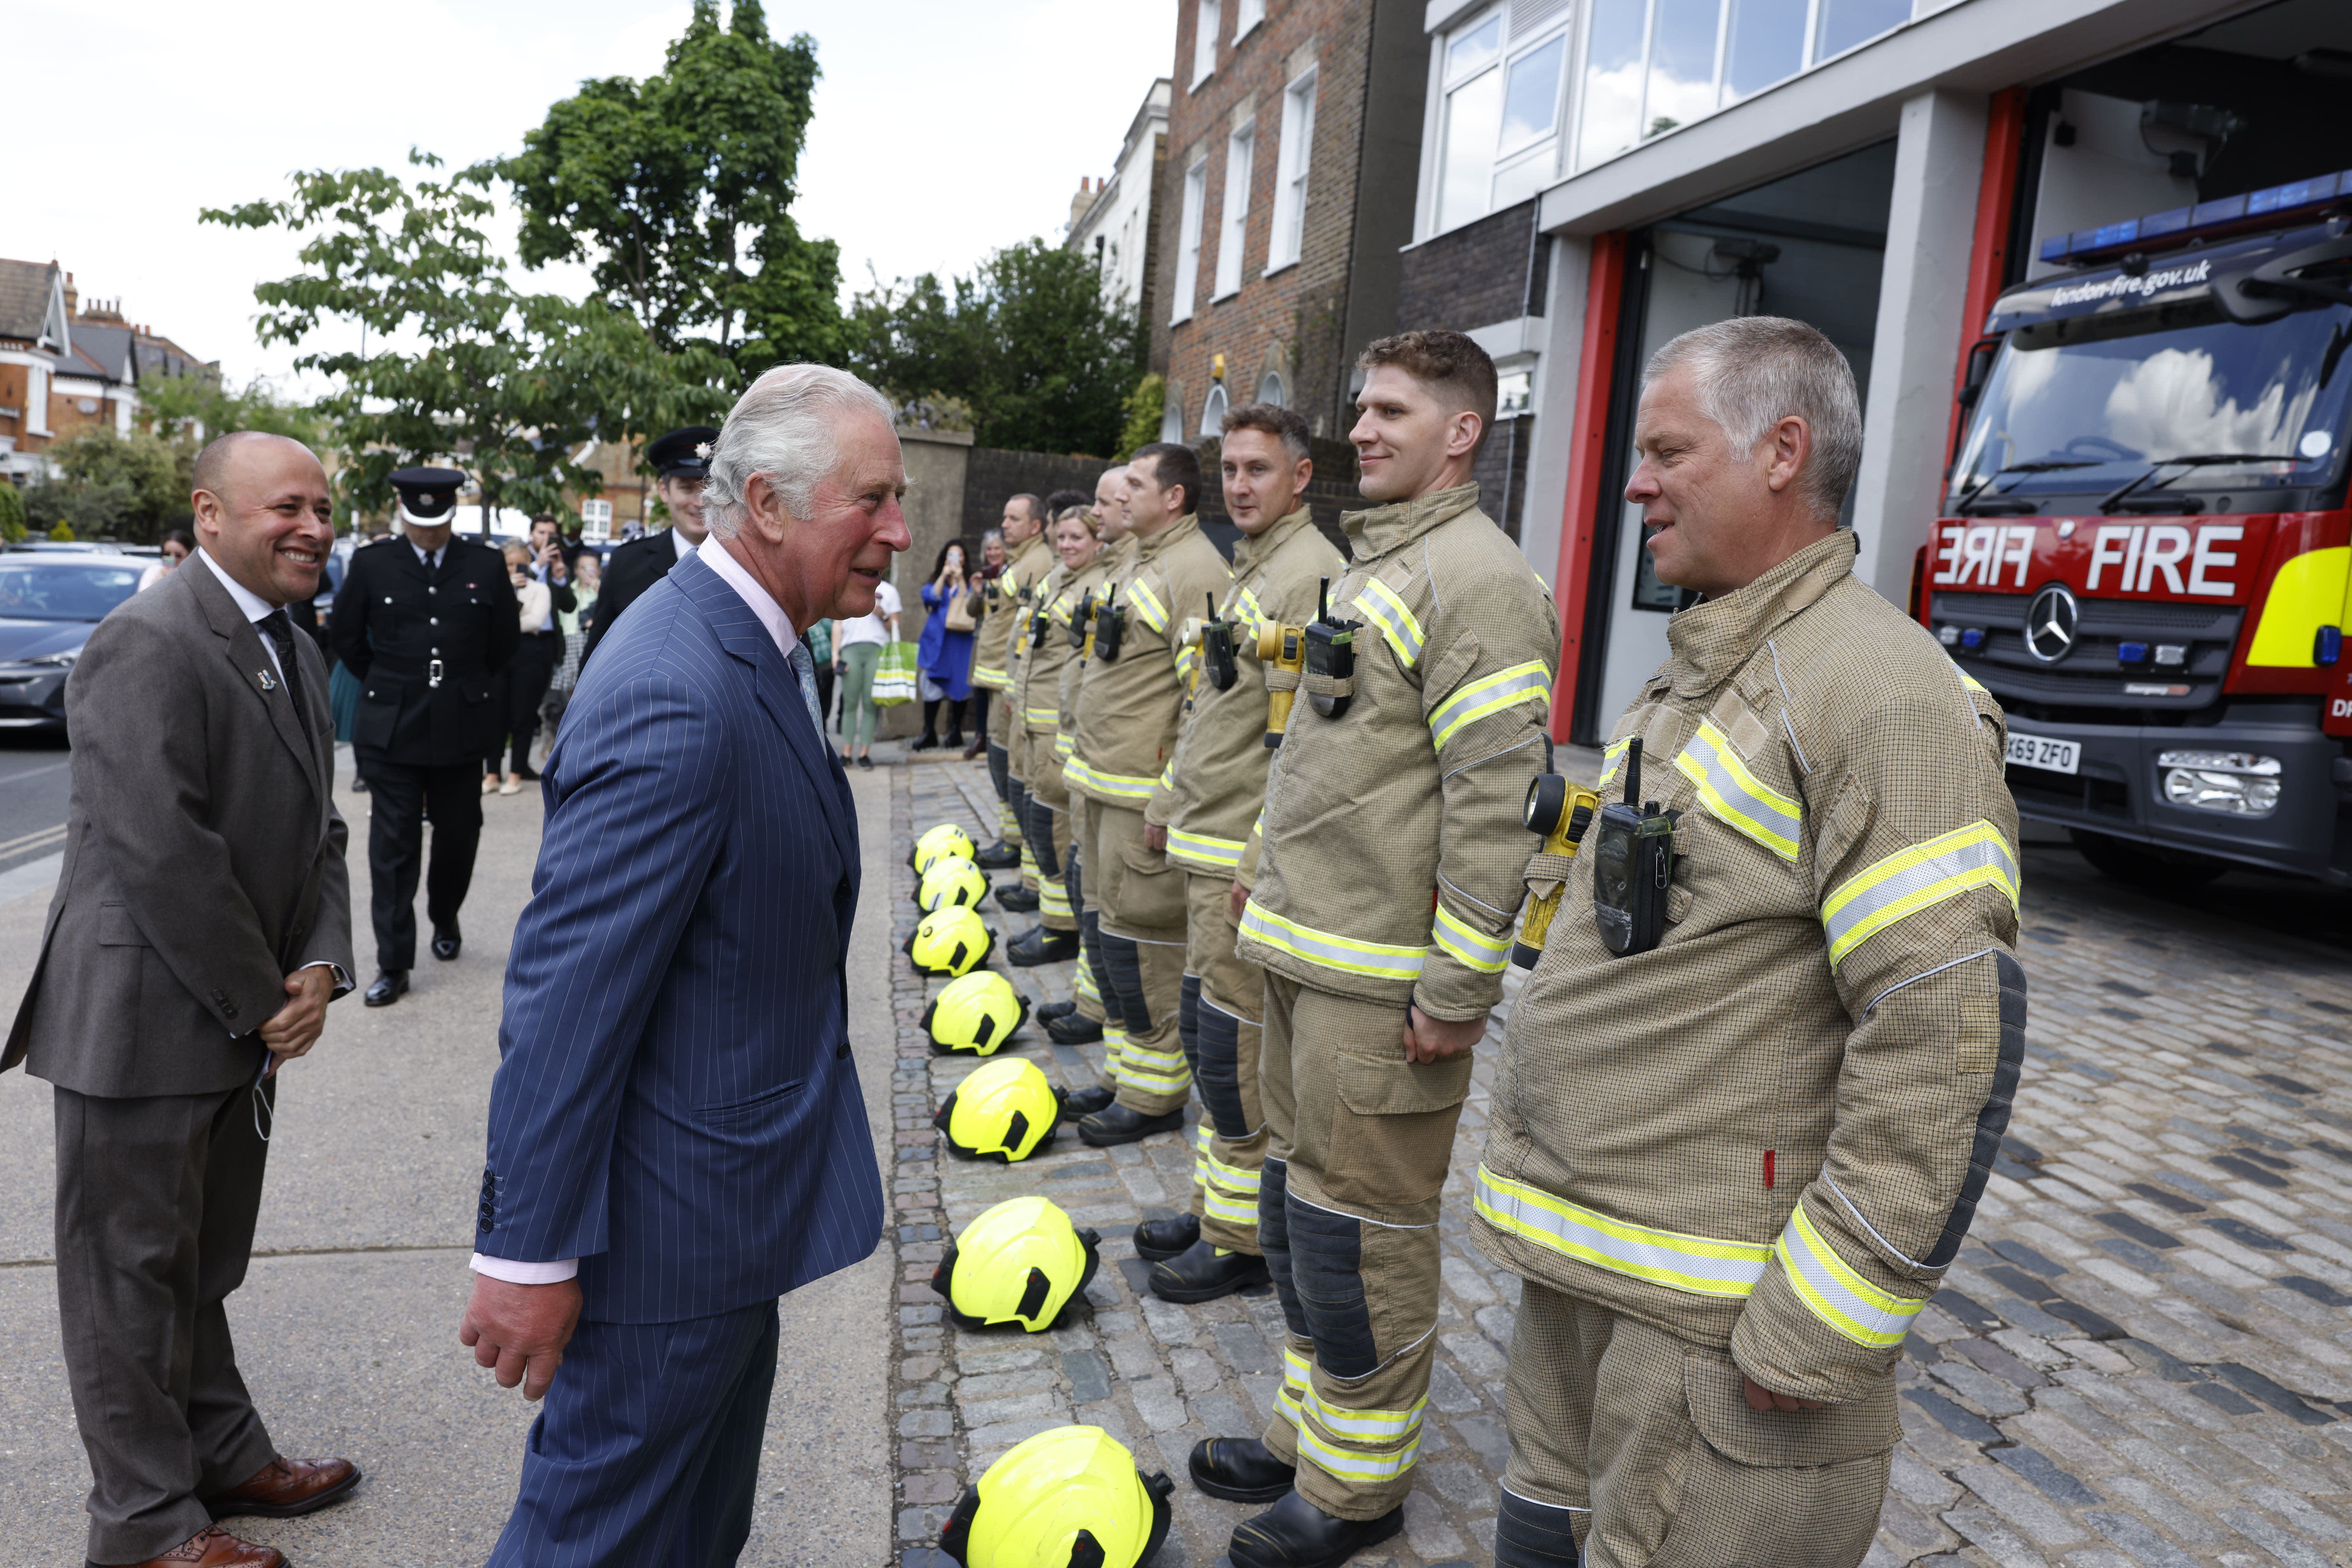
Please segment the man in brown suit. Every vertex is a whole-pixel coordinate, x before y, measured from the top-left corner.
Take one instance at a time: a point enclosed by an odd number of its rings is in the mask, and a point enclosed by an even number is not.
[[[312,637],[296,635],[283,606],[310,598],[332,538],[328,482],[311,452],[286,437],[242,432],[217,439],[198,457],[194,500],[199,552],[186,566],[120,606],[95,628],[66,688],[73,746],[68,837],[37,970],[0,1059],[54,1084],[58,1177],[55,1233],[64,1350],[80,1431],[93,1472],[87,1553],[91,1564],[159,1563],[177,1568],[284,1568],[280,1553],[219,1531],[216,1518],[304,1514],[346,1495],[360,1477],[350,1461],[284,1459],[254,1408],[234,1359],[224,1300],[244,1279],[256,1223],[278,1070],[317,1042],[330,1000],[352,988],[345,824],[331,801],[333,738],[324,662]]]

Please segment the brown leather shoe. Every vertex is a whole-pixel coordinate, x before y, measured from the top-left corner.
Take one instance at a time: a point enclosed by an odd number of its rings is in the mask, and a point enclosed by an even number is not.
[[[287,1560],[273,1547],[244,1541],[215,1526],[205,1530],[173,1550],[131,1568],[287,1568]]]
[[[292,1459],[280,1456],[236,1488],[204,1500],[215,1519],[241,1515],[277,1519],[302,1516],[334,1503],[350,1492],[361,1478],[359,1469],[342,1458],[320,1460]]]

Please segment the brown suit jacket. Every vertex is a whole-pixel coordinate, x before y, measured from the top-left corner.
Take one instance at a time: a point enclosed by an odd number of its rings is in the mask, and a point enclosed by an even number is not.
[[[253,1032],[285,1003],[284,976],[316,961],[352,969],[345,826],[331,798],[333,734],[324,660],[310,636],[292,638],[311,721],[307,735],[257,631],[206,564],[195,561],[117,607],[95,629],[68,682],[65,703],[73,748],[68,843],[37,965],[0,1060],[86,1096],[129,1097],[217,1093],[253,1079],[264,1053]]]

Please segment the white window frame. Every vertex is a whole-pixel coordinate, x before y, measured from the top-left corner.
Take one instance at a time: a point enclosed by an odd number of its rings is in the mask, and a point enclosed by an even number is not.
[[[1215,73],[1217,37],[1222,19],[1222,0],[1196,0],[1196,32],[1192,80],[1188,90],[1196,90]]]
[[[609,499],[595,498],[583,500],[579,504],[583,541],[604,542],[610,539],[614,515],[614,504]]]
[[[1213,382],[1210,390],[1205,395],[1200,434],[1202,437],[1221,437],[1223,420],[1231,408],[1229,395],[1222,382]]]
[[[1310,67],[1285,87],[1275,199],[1267,264],[1262,276],[1273,274],[1299,261],[1303,247],[1303,226],[1308,189],[1319,67]]]
[[[1213,302],[1236,295],[1243,284],[1253,166],[1255,159],[1255,125],[1254,120],[1230,132],[1226,144],[1226,163]]]
[[[1424,240],[1447,230],[1443,223],[1446,114],[1450,96],[1490,71],[1497,73],[1499,89],[1507,103],[1508,74],[1513,63],[1563,36],[1567,37],[1556,93],[1553,127],[1549,136],[1533,139],[1504,153],[1499,145],[1487,163],[1487,203],[1480,213],[1449,226],[1458,229],[1494,213],[1493,183],[1504,168],[1540,159],[1547,142],[1551,150],[1551,184],[1564,177],[1577,105],[1573,89],[1581,63],[1580,50],[1587,27],[1577,19],[1590,10],[1589,3],[1565,7],[1525,34],[1513,33],[1510,0],[1467,9],[1430,36],[1432,50],[1423,144],[1423,167],[1415,231]],[[1447,77],[1447,58],[1452,43],[1496,17],[1503,21],[1499,49],[1492,64],[1453,81]]]
[[[52,378],[48,367],[36,363],[30,367],[24,426],[26,435],[47,437],[54,436],[48,419]]]
[[[1246,35],[1265,19],[1266,0],[1236,0],[1234,36],[1234,43],[1236,47]]]
[[[1197,292],[1205,202],[1206,154],[1202,154],[1186,169],[1182,192],[1180,236],[1171,325],[1179,324],[1191,319]]]

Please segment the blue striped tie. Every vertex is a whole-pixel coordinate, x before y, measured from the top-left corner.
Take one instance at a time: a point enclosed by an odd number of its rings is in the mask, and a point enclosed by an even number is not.
[[[824,725],[814,674],[813,661],[805,643],[795,643],[790,659],[813,725],[822,741]]]

